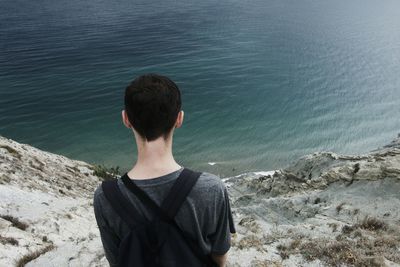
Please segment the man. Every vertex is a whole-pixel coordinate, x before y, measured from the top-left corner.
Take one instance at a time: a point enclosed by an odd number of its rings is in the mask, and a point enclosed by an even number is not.
[[[137,160],[133,168],[125,174],[139,187],[144,190],[159,206],[167,195],[174,182],[182,171],[183,167],[175,161],[172,152],[173,134],[175,128],[180,128],[183,122],[184,113],[181,109],[181,97],[179,89],[176,84],[167,77],[155,74],[147,74],[137,78],[125,89],[125,108],[122,112],[122,120],[125,126],[133,131],[138,150]],[[175,221],[180,228],[190,234],[193,239],[197,241],[198,247],[206,254],[211,255],[212,259],[220,266],[225,266],[228,251],[230,247],[230,234],[235,232],[227,190],[220,178],[207,172],[203,172],[176,214]],[[99,228],[106,257],[111,266],[116,266],[120,241],[129,231],[128,225],[119,217],[105,197],[101,185],[94,192],[94,208],[96,220]],[[118,185],[125,196],[145,217],[151,218],[151,211],[143,205],[118,177]]]

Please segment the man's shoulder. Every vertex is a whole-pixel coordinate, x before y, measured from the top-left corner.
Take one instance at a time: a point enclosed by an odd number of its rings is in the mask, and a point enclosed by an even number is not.
[[[223,195],[226,188],[224,183],[219,176],[216,175],[208,172],[201,172],[201,174],[198,180],[193,189],[196,193],[198,193],[203,194],[201,193],[212,194]]]

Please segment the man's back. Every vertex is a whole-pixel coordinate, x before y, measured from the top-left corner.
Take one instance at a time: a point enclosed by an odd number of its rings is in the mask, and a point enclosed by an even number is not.
[[[205,254],[210,254],[223,255],[230,249],[230,232],[235,232],[231,214],[228,196],[225,186],[218,176],[208,173],[202,173],[200,177],[176,215],[175,219],[180,228],[190,234],[193,239],[198,241],[198,245]],[[117,215],[104,195],[100,185],[96,190],[94,196],[94,206],[96,218],[100,231],[103,244],[107,258],[111,266],[115,265],[117,261],[119,241],[129,232],[128,225]],[[159,177],[150,179],[134,179],[134,182],[150,196],[159,206],[168,193],[176,179],[184,168],[181,169]],[[146,218],[151,219],[153,215],[152,211],[145,207],[124,184],[119,177],[118,185],[124,195]]]

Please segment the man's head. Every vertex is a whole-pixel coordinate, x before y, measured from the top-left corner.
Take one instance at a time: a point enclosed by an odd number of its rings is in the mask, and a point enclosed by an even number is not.
[[[181,126],[183,118],[183,111],[181,111],[181,97],[179,89],[175,83],[167,77],[155,74],[145,74],[132,81],[125,91],[125,110],[122,111],[123,123],[129,128],[133,128],[140,137],[146,141],[150,142],[162,137],[167,141],[173,129]]]

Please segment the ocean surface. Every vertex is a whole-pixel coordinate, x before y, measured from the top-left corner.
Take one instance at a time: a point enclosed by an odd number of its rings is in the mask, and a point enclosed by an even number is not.
[[[390,142],[400,131],[400,0],[339,0],[331,1],[309,0],[204,0],[200,1],[142,0],[56,0],[0,0],[0,135],[76,159],[128,169],[135,163],[136,147],[132,133],[121,122],[124,88],[136,76],[149,72],[164,74],[176,81],[183,94],[184,126],[176,131],[174,139],[174,153],[178,162],[185,166],[215,173],[225,177],[251,171],[262,171],[283,168],[305,154],[323,150],[349,154],[364,153]]]

